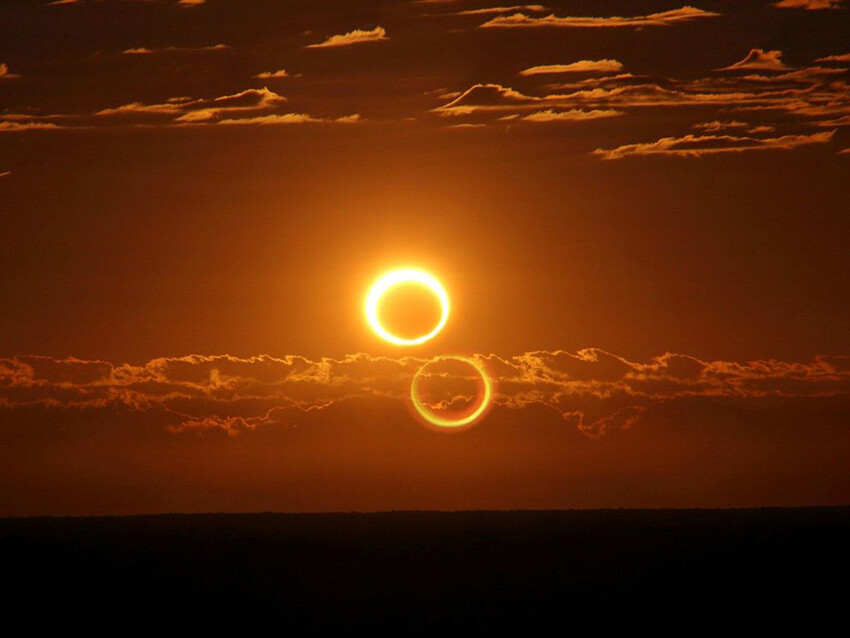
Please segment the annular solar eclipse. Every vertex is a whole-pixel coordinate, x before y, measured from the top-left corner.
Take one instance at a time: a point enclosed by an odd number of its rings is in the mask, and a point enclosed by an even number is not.
[[[411,268],[402,268],[385,273],[373,284],[368,293],[364,305],[365,316],[369,325],[378,337],[396,346],[407,347],[420,345],[434,338],[444,327],[448,320],[450,305],[448,295],[442,284],[432,275],[422,270]],[[460,355],[438,355],[424,363],[412,378],[409,397],[412,405],[416,412],[427,424],[440,429],[457,431],[472,426],[482,418],[489,407],[493,392],[492,381],[481,363],[472,358]],[[438,299],[441,309],[440,319],[430,332],[411,338],[403,338],[387,330],[379,317],[379,305],[384,296],[397,287],[403,285],[418,285],[424,287]],[[471,367],[478,378],[479,394],[478,400],[472,407],[455,417],[446,416],[435,411],[421,399],[420,382],[428,375],[427,368],[441,361],[450,361],[462,363]]]
[[[449,301],[447,293],[440,282],[434,277],[428,273],[417,269],[400,269],[386,273],[377,280],[368,293],[365,304],[365,311],[368,323],[375,333],[381,338],[395,345],[402,346],[412,346],[419,345],[431,339],[439,333],[446,324],[449,313]],[[384,327],[378,315],[378,306],[385,294],[398,286],[407,284],[416,284],[424,287],[434,294],[439,300],[441,308],[441,316],[436,326],[428,333],[412,338],[403,338],[393,334]]]
[[[483,366],[474,359],[459,355],[440,355],[425,363],[415,374],[411,383],[410,398],[415,411],[428,423],[441,428],[463,428],[475,424],[486,412],[492,398],[492,382]],[[456,418],[448,418],[435,413],[420,399],[419,384],[428,367],[437,362],[447,360],[457,361],[471,366],[480,378],[480,400],[467,413]]]

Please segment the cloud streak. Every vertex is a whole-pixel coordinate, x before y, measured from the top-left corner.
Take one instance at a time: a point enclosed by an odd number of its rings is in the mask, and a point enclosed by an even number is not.
[[[15,132],[31,130],[50,130],[73,129],[109,126],[191,126],[220,124],[225,125],[259,125],[321,123],[335,123],[350,124],[363,120],[359,114],[352,114],[336,117],[325,117],[299,112],[284,112],[288,99],[265,87],[260,89],[246,89],[232,94],[211,98],[173,97],[163,102],[142,103],[134,102],[101,109],[89,115],[48,115],[6,114],[0,115],[0,132]]]
[[[142,47],[127,48],[120,53],[124,55],[146,55],[164,53],[183,53],[206,52],[223,51],[232,48],[228,45],[220,43],[215,45],[195,47],[170,46],[154,48]]]
[[[773,7],[793,9],[818,10],[837,9],[841,6],[841,0],[781,0],[773,4]]]
[[[751,69],[756,70],[781,71],[787,70],[790,68],[781,61],[782,54],[782,50],[774,50],[766,51],[762,49],[753,48],[743,59],[720,70],[747,70]]]
[[[790,150],[803,146],[829,143],[837,130],[819,132],[809,135],[788,135],[772,138],[760,138],[725,135],[709,135],[697,136],[688,134],[682,137],[667,137],[648,143],[629,144],[610,149],[597,149],[592,153],[608,161],[633,156],[699,157],[707,155],[772,150]]]
[[[520,72],[520,76],[528,76],[544,74],[575,73],[615,73],[623,69],[623,64],[617,60],[609,59],[601,60],[581,60],[573,63],[563,64],[544,65],[531,67]]]
[[[369,30],[354,30],[341,35],[334,35],[319,43],[307,45],[305,48],[311,49],[320,48],[333,48],[364,43],[384,41],[388,40],[385,29],[381,26],[377,26],[373,29]]]
[[[619,28],[628,27],[635,28],[651,26],[665,26],[719,16],[720,14],[688,6],[684,6],[680,8],[652,14],[627,17],[616,16],[604,17],[568,16],[560,17],[553,14],[542,17],[535,17],[520,13],[504,16],[498,16],[482,24],[481,28],[539,28],[543,27],[566,28]]]

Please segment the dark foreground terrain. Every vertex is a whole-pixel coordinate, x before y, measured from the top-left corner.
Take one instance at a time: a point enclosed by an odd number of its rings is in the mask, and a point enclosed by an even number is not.
[[[167,633],[181,627],[213,627],[304,634],[389,633],[393,635],[573,632],[646,628],[697,634],[709,629],[738,633],[742,630],[797,629],[811,632],[845,625],[850,573],[850,508],[805,509],[618,511],[419,512],[360,514],[167,515],[113,518],[0,519],[0,548],[6,617],[25,619],[30,627],[105,627],[120,632],[151,626]]]

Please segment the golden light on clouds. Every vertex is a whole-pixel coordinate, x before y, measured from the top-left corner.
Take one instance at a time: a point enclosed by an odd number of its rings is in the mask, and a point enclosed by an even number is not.
[[[414,346],[422,344],[431,339],[439,333],[445,325],[448,319],[450,305],[447,292],[442,285],[433,275],[418,269],[405,268],[392,271],[381,276],[372,286],[365,300],[364,309],[367,321],[372,330],[382,339],[397,346]],[[379,306],[385,295],[399,286],[414,285],[423,287],[432,293],[439,301],[441,309],[440,319],[432,330],[424,334],[411,338],[402,337],[387,330],[379,317]]]

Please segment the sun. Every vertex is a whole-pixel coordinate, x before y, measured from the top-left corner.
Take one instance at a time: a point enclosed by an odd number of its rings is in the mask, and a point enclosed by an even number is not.
[[[493,395],[493,382],[482,364],[472,358],[459,355],[441,355],[427,362],[416,372],[411,383],[410,398],[413,406],[416,411],[427,423],[441,429],[458,429],[473,425],[483,416],[490,406]],[[420,397],[419,386],[420,379],[430,365],[440,361],[456,361],[471,366],[480,377],[481,387],[479,404],[465,415],[455,418],[451,418],[437,414],[424,404]]]
[[[432,275],[420,269],[404,268],[391,271],[381,276],[370,289],[364,304],[364,309],[367,321],[374,332],[381,338],[388,342],[398,346],[414,346],[419,345],[431,339],[439,333],[446,324],[449,313],[449,298],[442,284]],[[397,286],[408,284],[423,286],[435,295],[439,301],[441,308],[441,315],[437,324],[429,333],[413,338],[403,338],[388,331],[383,325],[378,315],[378,305],[385,294]]]

